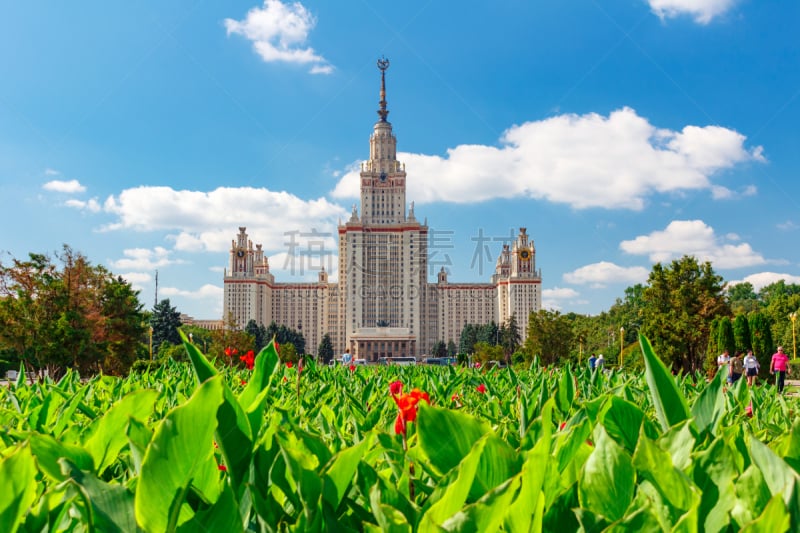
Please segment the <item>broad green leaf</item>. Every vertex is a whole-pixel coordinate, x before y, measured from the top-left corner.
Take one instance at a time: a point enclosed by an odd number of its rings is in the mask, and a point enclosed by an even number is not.
[[[608,403],[608,407],[604,409],[601,415],[601,422],[609,436],[613,438],[628,451],[632,454],[636,449],[644,416],[644,414],[639,407],[617,396],[611,396]]]
[[[707,449],[700,452],[696,455],[693,473],[694,482],[700,490],[700,515],[704,531],[708,532],[727,531],[730,523],[730,513],[736,502],[734,482],[738,475],[735,458],[735,452],[726,441],[721,438],[716,438]]]
[[[81,491],[91,507],[92,521],[95,528],[99,531],[111,533],[123,533],[139,531],[136,522],[134,508],[134,494],[122,485],[107,483],[78,468],[67,459],[60,460],[63,475]]]
[[[237,490],[248,478],[253,446],[253,438],[251,424],[233,393],[226,384],[222,383],[223,393],[223,400],[216,413],[216,425],[215,438],[223,456],[234,486]]]
[[[151,413],[157,396],[156,390],[140,390],[128,394],[114,405],[103,415],[92,423],[88,432],[89,436],[83,446],[93,459],[96,473],[102,474],[105,469],[114,462],[127,441],[126,429],[131,418],[145,422]]]
[[[441,474],[446,473],[459,464],[470,452],[475,443],[484,435],[492,431],[487,423],[465,413],[429,406],[423,403],[419,408],[417,423],[417,436],[419,440],[419,445],[433,467]]]
[[[641,434],[633,459],[633,464],[641,477],[650,481],[657,489],[664,500],[668,502],[673,509],[677,510],[676,518],[682,515],[698,502],[699,498],[685,474],[674,467],[668,452],[662,450],[646,436]]]
[[[218,477],[218,470],[213,457],[213,436],[217,426],[216,417],[219,406],[223,401],[223,386],[221,377],[217,376],[206,381],[199,387],[187,402],[171,411],[159,424],[145,454],[136,492],[135,507],[137,522],[145,531],[152,532],[174,531],[176,527],[192,518],[194,511],[186,502],[187,494],[192,490],[211,503],[215,502],[220,493],[220,483],[213,478]]]
[[[596,514],[601,515],[613,522],[622,518],[633,497],[636,477],[631,458],[625,450],[610,438],[602,426],[598,426],[596,432],[597,440],[594,450],[586,462],[578,487],[578,495],[582,507]]]
[[[141,466],[147,447],[152,439],[153,433],[146,425],[134,419],[131,419],[126,430],[126,435],[128,439],[131,456],[133,460],[134,471],[138,476],[141,470]]]
[[[452,531],[482,533],[488,531],[497,531],[502,524],[504,515],[507,507],[519,490],[521,480],[521,476],[516,476],[489,492],[476,502],[466,506],[444,522],[443,527],[446,531]],[[543,496],[539,492],[540,500],[532,507],[535,512],[543,503]]]
[[[739,526],[752,521],[756,519],[766,506],[772,496],[760,470],[754,463],[735,480],[735,487],[736,499],[730,513],[733,518]]]
[[[693,404],[691,409],[698,431],[701,433],[707,430],[715,435],[717,427],[725,413],[725,399],[723,391],[724,380],[727,374],[728,365],[724,365],[722,369],[718,371],[710,383],[707,384]]]
[[[781,532],[789,531],[790,517],[781,494],[776,494],[770,499],[763,512],[756,520],[745,525],[742,529],[742,533]]]
[[[325,495],[332,507],[336,508],[345,496],[345,492],[357,470],[358,464],[365,452],[372,445],[373,437],[371,434],[368,438],[363,440],[354,446],[342,450],[335,455],[326,469],[324,473],[326,484],[332,483],[335,490],[330,492],[331,496],[328,496],[329,492],[325,490]]]
[[[239,510],[239,506],[234,495],[233,490],[229,485],[225,485],[223,490],[216,502],[208,508],[199,510],[189,521],[181,525],[178,529],[179,532],[191,533],[200,532],[215,532],[236,533],[244,531],[242,520]]]
[[[35,499],[37,491],[36,479],[37,469],[29,446],[25,445],[16,449],[7,457],[0,460],[0,531],[11,533],[16,531]]]
[[[541,422],[544,429],[543,434],[532,450],[528,452],[520,473],[521,479],[521,486],[517,498],[509,505],[505,515],[505,521],[506,529],[513,532],[526,532],[530,530],[541,531],[543,517],[544,497],[542,490],[547,469],[551,457],[550,453],[552,437],[552,414],[554,407],[554,403],[552,399],[545,404],[542,413]],[[530,502],[538,502],[533,507]]]
[[[53,479],[59,481],[64,481],[64,476],[59,463],[59,459],[66,458],[83,470],[92,471],[94,470],[92,457],[84,448],[66,443],[60,442],[48,435],[36,434],[31,434],[29,438],[30,446],[31,451],[37,462],[40,469]]]
[[[217,370],[199,350],[194,344],[190,343],[185,333],[179,329],[178,332],[180,335],[184,346],[186,350],[194,370],[198,383],[201,384],[218,374]]]
[[[274,344],[274,338],[255,356],[254,368],[246,387],[239,396],[239,402],[245,410],[249,410],[251,406],[260,394],[268,385],[272,376],[281,370],[281,366],[278,354]]]
[[[639,333],[639,340],[645,363],[645,375],[657,417],[664,431],[690,417],[690,413],[685,399],[678,389],[674,379],[663,363],[655,354],[649,341],[643,334]]]
[[[455,469],[452,479],[448,476],[441,480],[446,484],[441,488],[442,494],[425,512],[417,530],[421,533],[432,531],[438,531],[443,522],[460,510],[466,501],[475,478],[480,460],[489,437],[488,434],[478,439],[469,452]]]
[[[760,469],[766,483],[769,488],[772,495],[783,494],[787,494],[792,485],[798,477],[794,470],[779,457],[768,447],[757,439],[753,437],[750,441],[751,457],[755,465]]]

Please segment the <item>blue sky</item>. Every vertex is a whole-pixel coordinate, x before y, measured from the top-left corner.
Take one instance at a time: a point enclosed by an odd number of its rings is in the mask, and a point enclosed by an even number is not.
[[[8,3],[0,20],[0,248],[3,262],[35,252],[53,253],[65,243],[134,283],[148,309],[154,304],[154,271],[159,273],[159,299],[169,298],[180,311],[202,319],[222,314],[222,278],[231,242],[241,225],[267,251],[278,281],[314,279],[321,263],[336,277],[335,227],[358,201],[357,166],[366,157],[379,99],[378,57],[390,58],[387,82],[389,116],[408,175],[408,200],[433,234],[430,280],[445,265],[452,281],[487,281],[504,238],[523,225],[534,239],[546,308],[593,314],[608,308],[627,286],[646,281],[652,265],[690,254],[709,261],[728,282],[748,280],[757,288],[779,279],[800,284],[800,149],[800,44],[796,37],[800,3],[787,0],[597,0],[464,2],[271,1]]]

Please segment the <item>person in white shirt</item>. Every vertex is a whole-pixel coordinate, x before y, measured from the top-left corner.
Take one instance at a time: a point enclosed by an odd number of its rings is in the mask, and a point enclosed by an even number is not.
[[[730,358],[728,350],[724,350],[717,358],[718,371],[723,369],[724,366],[728,372],[727,379],[730,383],[730,367],[729,369]]]
[[[752,350],[748,350],[747,354],[743,361],[748,386],[752,386],[756,384],[755,383],[760,365],[757,359],[754,355]]]
[[[595,363],[595,367],[596,369],[601,371],[603,370],[604,362],[605,362],[603,354],[599,354]]]
[[[352,361],[352,356],[349,348],[347,348],[342,356],[341,360],[343,365],[349,365]]]

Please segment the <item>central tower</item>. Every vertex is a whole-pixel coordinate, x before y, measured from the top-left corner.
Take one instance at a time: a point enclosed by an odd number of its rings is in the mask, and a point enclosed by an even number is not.
[[[427,226],[421,225],[414,217],[413,208],[406,210],[406,174],[404,165],[397,160],[396,140],[389,122],[386,95],[386,72],[389,66],[389,60],[379,59],[377,64],[381,77],[378,117],[369,140],[370,146],[369,159],[362,163],[360,175],[361,216],[355,208],[347,223],[339,226],[340,293],[347,296],[341,304],[344,308],[346,344],[368,358],[395,355],[417,355],[416,339],[422,335],[427,263]]]
[[[393,133],[391,123],[386,120],[388,116],[385,77],[390,62],[386,59],[381,59],[377,62],[381,75],[381,84],[378,114],[379,118],[375,124],[370,140],[370,159],[362,163],[360,175],[361,188],[362,221],[366,224],[384,225],[403,223],[406,218],[405,203],[406,179],[405,166],[396,160],[396,139]]]

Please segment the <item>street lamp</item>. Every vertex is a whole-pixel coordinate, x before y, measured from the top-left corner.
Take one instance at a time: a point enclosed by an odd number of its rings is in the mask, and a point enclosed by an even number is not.
[[[624,327],[620,325],[620,354],[619,359],[620,363],[619,364],[621,370],[623,363],[624,338]]]
[[[795,311],[790,314],[790,318],[792,323],[793,345],[793,359],[797,359],[796,348],[796,341],[795,324],[797,317],[797,312]]]
[[[150,360],[152,363],[153,357],[153,328],[151,325],[149,328],[149,344]]]
[[[191,332],[190,331],[188,335],[190,342],[190,344],[193,344],[193,333]]]
[[[579,359],[578,363],[580,367],[580,365],[582,360],[582,346],[583,340],[582,336],[579,336]]]

